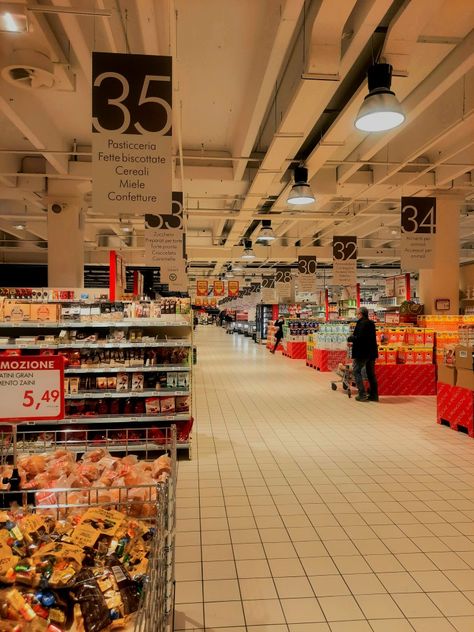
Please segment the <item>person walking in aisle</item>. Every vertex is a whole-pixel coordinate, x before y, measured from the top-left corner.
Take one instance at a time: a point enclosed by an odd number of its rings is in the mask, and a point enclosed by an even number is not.
[[[271,351],[271,353],[275,353],[283,337],[283,329],[284,319],[280,317],[275,321],[274,325],[278,328],[277,329],[275,335],[275,342],[274,347]]]
[[[375,374],[375,362],[378,357],[378,352],[375,323],[368,318],[368,311],[366,307],[360,307],[358,311],[358,320],[352,335],[348,339],[352,344],[353,371],[358,393],[355,399],[358,401],[378,401],[378,386]],[[369,383],[370,391],[368,395],[366,392],[362,372],[365,369]]]

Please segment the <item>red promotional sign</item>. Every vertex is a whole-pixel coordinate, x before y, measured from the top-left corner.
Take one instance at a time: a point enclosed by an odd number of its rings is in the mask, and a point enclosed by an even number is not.
[[[0,356],[0,400],[2,404],[0,408],[0,422],[17,423],[36,420],[60,420],[64,418],[64,358],[60,356]]]
[[[228,296],[231,297],[235,297],[239,295],[239,281],[230,280],[229,282],[228,280]]]
[[[222,281],[218,280],[214,280],[213,287],[213,292],[215,297],[222,296],[224,296],[225,290],[225,283]]]
[[[208,296],[208,281],[206,280],[198,280],[197,283],[197,296]]]

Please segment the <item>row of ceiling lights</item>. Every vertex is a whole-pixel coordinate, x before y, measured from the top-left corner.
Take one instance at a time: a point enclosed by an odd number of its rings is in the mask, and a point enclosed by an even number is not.
[[[384,132],[396,128],[404,122],[405,115],[395,94],[391,89],[392,73],[392,65],[385,63],[377,63],[368,68],[368,85],[369,91],[362,104],[355,120],[355,127],[361,131],[369,133]],[[315,202],[315,197],[308,182],[308,169],[301,165],[294,169],[294,181],[287,199],[288,204],[295,205],[306,205]],[[270,220],[262,220],[262,226],[256,241],[267,245],[276,238],[272,229]],[[245,260],[255,259],[251,241],[247,240],[244,243],[244,251],[241,258]]]

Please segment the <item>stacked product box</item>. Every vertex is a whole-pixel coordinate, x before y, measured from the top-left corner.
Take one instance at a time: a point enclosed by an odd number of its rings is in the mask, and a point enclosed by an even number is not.
[[[318,333],[314,335],[314,347],[318,349],[327,350],[343,350],[347,349],[347,338],[349,337],[351,330],[351,326],[347,323],[324,323],[320,325]]]
[[[378,364],[385,364],[389,365],[398,364],[418,365],[433,364],[434,332],[428,329],[409,327],[379,327],[377,331],[377,338],[379,346],[379,353]]]
[[[446,355],[453,355],[455,346],[462,342],[466,342],[472,335],[474,328],[474,315],[425,315],[418,317],[418,326],[431,329],[435,331],[435,359],[437,364],[444,364]],[[463,335],[463,340],[460,339]]]

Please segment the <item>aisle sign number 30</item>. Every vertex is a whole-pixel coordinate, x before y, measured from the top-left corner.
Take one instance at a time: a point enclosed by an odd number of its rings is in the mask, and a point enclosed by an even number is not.
[[[316,274],[317,268],[317,261],[316,257],[312,256],[298,256],[298,270],[299,274],[304,275],[312,275]]]
[[[94,53],[93,60],[93,132],[101,133],[131,134],[169,136],[172,132],[172,103],[171,58],[166,56],[126,55],[103,53]]]

